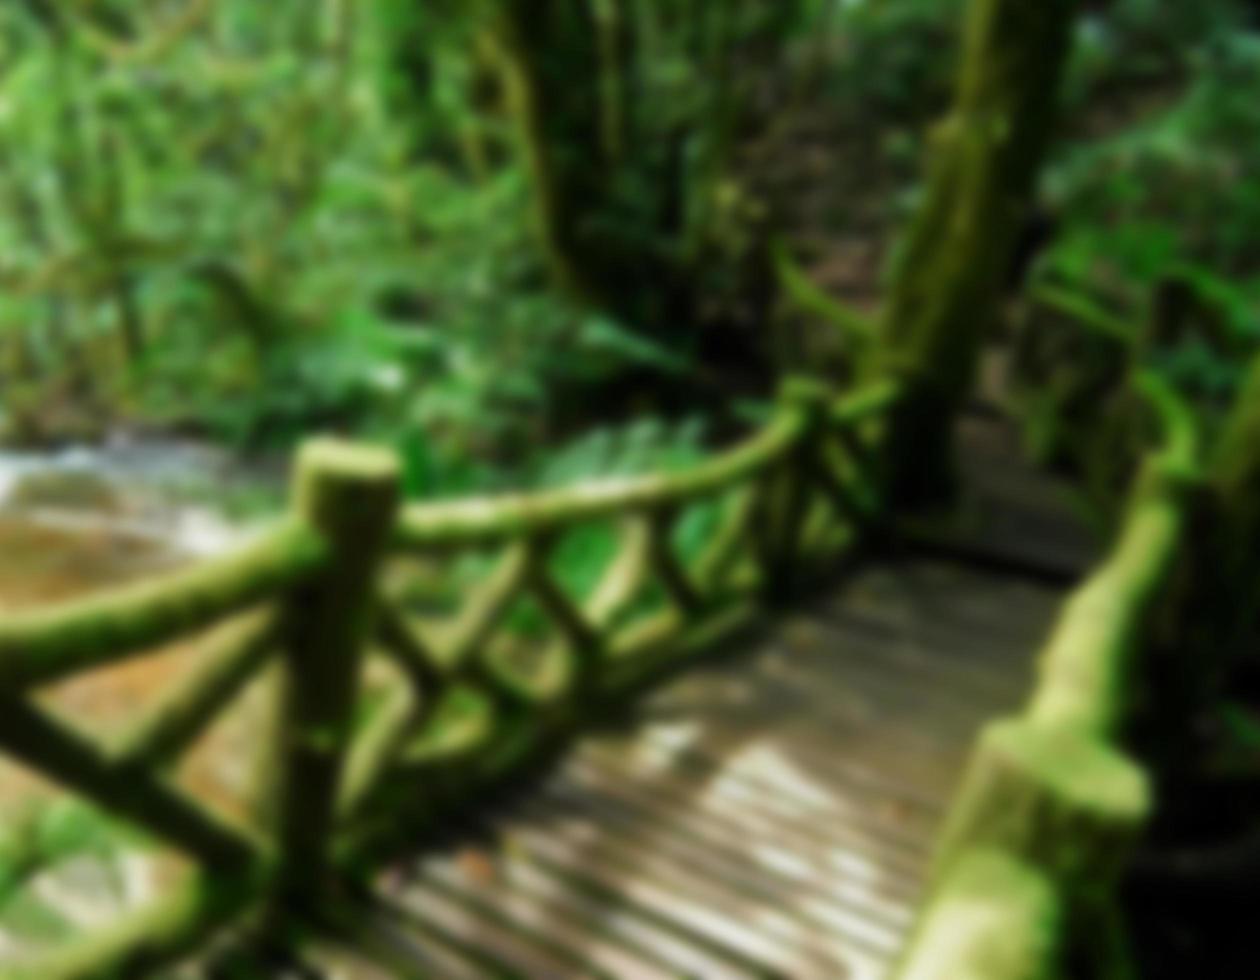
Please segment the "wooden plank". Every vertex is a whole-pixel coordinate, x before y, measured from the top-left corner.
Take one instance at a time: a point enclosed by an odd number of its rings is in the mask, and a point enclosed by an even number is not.
[[[884,716],[896,718],[907,710],[913,711],[917,720],[914,730],[968,739],[979,721],[1020,702],[1023,691],[1014,687],[1006,696],[983,695],[937,679],[922,684],[914,675],[882,661],[879,657],[852,657],[845,663],[801,651],[781,650],[750,668],[756,683],[764,682],[794,689],[810,708],[817,711],[820,721],[830,721],[830,711],[839,707],[838,699],[846,696],[862,700]]]
[[[605,828],[576,810],[549,808],[544,800],[534,800],[522,811],[528,816],[514,825],[513,839],[526,838],[525,848],[545,847],[552,858],[576,863],[593,860],[624,879],[626,889],[651,889],[669,898],[655,909],[762,961],[787,977],[829,977],[849,975],[856,969],[868,974],[887,964],[897,950],[900,929],[881,929],[867,920],[864,935],[855,931],[856,917],[839,914],[835,908],[801,897],[789,903],[763,886],[732,887],[731,880],[715,877],[711,870],[650,848],[645,850],[603,832]],[[534,833],[546,839],[545,846]]]
[[[513,885],[514,878],[520,877],[519,864],[513,865],[497,855],[486,870],[470,875],[455,858],[425,862],[423,872],[426,878],[439,882],[453,894],[459,894],[468,903],[511,924],[512,928],[528,935],[545,937],[548,947],[565,949],[567,957],[590,968],[593,975],[603,978],[632,977],[638,980],[669,980],[671,973],[655,962],[618,943],[594,928],[590,918],[574,914],[553,901],[540,901],[536,895]]]
[[[576,978],[590,975],[581,971],[580,964],[557,957],[524,935],[451,896],[428,881],[412,880],[391,899],[393,913],[414,925],[436,931],[444,940],[476,958],[492,976],[539,978]]]
[[[902,899],[890,898],[883,888],[836,870],[821,870],[812,855],[805,856],[788,840],[737,841],[733,838],[705,837],[689,833],[622,798],[561,785],[539,794],[528,805],[544,808],[544,820],[554,814],[558,823],[568,815],[585,814],[631,853],[659,855],[707,875],[732,891],[755,897],[773,906],[795,912],[801,908],[818,927],[855,942],[860,948],[868,944],[884,954],[893,951],[901,931],[908,926],[915,891],[901,888]]]
[[[976,700],[976,709],[981,710],[992,704],[1013,704],[1027,694],[1033,674],[1033,664],[987,665],[962,656],[952,656],[936,648],[913,642],[874,643],[869,637],[840,633],[827,623],[814,626],[817,635],[809,640],[808,646],[788,636],[777,652],[781,658],[829,677],[844,678],[852,667],[880,668],[901,678],[903,682],[926,680],[930,685],[947,684],[951,691]]]
[[[986,624],[961,625],[943,616],[929,616],[926,612],[905,608],[896,611],[837,607],[822,607],[816,611],[819,622],[831,626],[846,635],[860,636],[864,634],[891,642],[908,642],[937,651],[943,656],[959,656],[974,660],[976,664],[1016,670],[1028,663],[1041,638],[1048,632],[1048,628],[1023,628],[1007,633]]]
[[[890,769],[900,777],[924,781],[927,786],[947,785],[953,768],[960,766],[971,742],[971,731],[957,727],[925,727],[923,716],[903,711],[900,715],[856,690],[838,690],[826,701],[826,712],[816,711],[817,690],[799,681],[764,675],[749,683],[749,690],[756,690],[759,703],[750,706],[712,700],[684,700],[653,704],[637,714],[639,720],[678,723],[690,718],[698,726],[702,710],[705,730],[746,744],[753,740],[750,726],[760,726],[757,740],[768,747],[777,745],[787,755],[797,754],[824,769],[841,769],[855,761],[868,769]]]
[[[843,854],[865,865],[877,860],[914,883],[927,855],[927,835],[922,821],[909,822],[905,812],[881,806],[880,801],[849,797],[850,811],[808,805],[767,780],[714,778],[707,781],[694,768],[674,776],[664,774],[649,780],[637,775],[616,758],[591,752],[589,761],[577,758],[564,774],[566,782],[598,790],[652,808],[668,817],[675,826],[687,828],[704,838],[781,841],[785,839],[801,852],[813,854],[826,863],[823,854]],[[889,819],[892,812],[899,816],[896,824]],[[903,819],[912,825],[898,827]]]
[[[382,904],[362,914],[363,922],[344,938],[355,950],[392,971],[386,975],[397,980],[428,980],[435,977],[444,980],[485,980],[489,977],[506,975],[507,967],[493,962],[479,961],[469,956],[447,938],[427,925],[410,920],[401,921],[390,913],[388,904]],[[315,957],[317,966],[324,968],[319,975],[339,975],[326,968],[330,966],[318,953]],[[351,973],[352,980],[360,980],[359,975]]]
[[[949,733],[961,732],[968,738],[979,721],[1016,706],[1031,688],[1031,677],[1015,678],[998,694],[957,682],[956,675],[936,673],[924,679],[885,658],[882,651],[867,657],[781,649],[751,667],[756,677],[764,676],[803,687],[824,712],[837,693],[849,692],[866,698],[892,715],[905,708],[913,709],[923,728]]]
[[[688,733],[659,726],[644,732],[633,753],[660,769],[668,766],[692,773],[687,778],[711,783],[719,774],[726,774],[725,782],[744,784],[755,794],[774,793],[767,806],[780,797],[786,806],[798,801],[808,802],[816,795],[811,788],[815,783],[852,799],[865,801],[874,808],[886,803],[900,809],[922,813],[925,819],[936,819],[944,810],[943,802],[955,782],[955,774],[931,770],[937,781],[925,784],[918,779],[918,773],[858,764],[846,754],[836,752],[834,735],[820,747],[806,729],[799,743],[781,728],[766,740],[749,741],[745,730],[724,728],[713,722],[706,724],[702,737],[690,737]],[[728,766],[728,759],[741,748],[749,750],[740,766]]]
[[[743,918],[750,910],[731,906],[714,888],[653,868],[645,868],[633,857],[627,862],[611,848],[604,848],[596,825],[588,825],[585,836],[590,846],[583,846],[581,839],[552,825],[539,829],[527,822],[517,821],[510,831],[511,846],[528,853],[542,867],[584,887],[634,903],[641,911],[755,976],[785,980],[804,976],[844,976],[844,970],[822,967],[818,960],[786,943],[749,930]]]
[[[508,848],[497,854],[496,862],[501,878],[493,887],[501,887],[501,880],[519,890],[531,900],[559,915],[588,924],[594,930],[659,965],[672,976],[737,978],[739,974],[735,966],[679,936],[677,932],[663,927],[650,916],[645,916],[633,905],[609,895],[595,896],[540,868],[525,855]]]

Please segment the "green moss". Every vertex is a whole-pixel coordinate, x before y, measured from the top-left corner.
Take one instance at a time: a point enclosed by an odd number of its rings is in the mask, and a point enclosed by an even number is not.
[[[158,579],[45,610],[8,615],[0,623],[0,687],[14,689],[45,683],[142,652],[282,592],[304,579],[323,564],[328,554],[322,537],[302,522],[284,522],[237,552]]]
[[[1197,484],[1193,473],[1182,472],[1181,461],[1159,458],[1150,460],[1138,482],[1119,537],[1106,561],[1070,596],[1040,657],[1040,680],[1029,710],[1034,718],[1049,723],[1075,725],[1102,736],[1112,736],[1125,717],[1135,686],[1136,659],[1146,638],[1150,617],[1159,599],[1165,595],[1183,547]]]
[[[1150,790],[1145,773],[1135,762],[1080,730],[1017,719],[991,723],[982,734],[942,834],[936,861],[938,873],[948,875],[959,855],[974,846],[996,847],[1014,854],[1054,876],[1070,895],[1103,887],[1115,877],[1150,809]]]
[[[913,502],[939,495],[949,482],[950,419],[969,391],[982,342],[994,325],[1018,230],[1025,216],[1052,125],[1059,79],[1068,53],[1075,0],[975,0],[968,4],[965,42],[953,109],[934,133],[923,202],[902,246],[870,370],[904,378],[913,389],[894,420],[891,449],[893,485],[900,499]]]
[[[976,848],[963,853],[934,894],[894,976],[896,980],[1049,980],[1057,975],[1065,925],[1063,901],[1051,877],[1031,866],[999,851]]]

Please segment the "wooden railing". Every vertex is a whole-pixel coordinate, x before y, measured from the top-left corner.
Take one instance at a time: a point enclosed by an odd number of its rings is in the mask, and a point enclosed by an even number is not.
[[[878,430],[899,393],[889,384],[838,399],[824,386],[798,380],[785,385],[770,422],[746,443],[688,470],[528,495],[404,506],[399,499],[397,464],[391,452],[319,440],[303,447],[297,463],[292,515],[242,551],[152,583],[0,621],[0,749],[196,860],[198,868],[178,893],[66,948],[0,970],[8,978],[134,977],[195,946],[215,926],[255,910],[267,929],[297,918],[321,924],[341,923],[340,892],[388,851],[560,744],[638,688],[718,643],[847,553],[880,518]],[[124,660],[224,619],[233,619],[231,634],[183,681],[109,744],[98,744],[58,721],[29,698],[42,685]],[[280,681],[273,729],[258,739],[259,764],[248,821],[230,819],[176,787],[166,773],[252,679],[274,662]],[[602,578],[586,589],[563,579],[552,558],[568,537],[593,527],[615,528],[615,551]],[[699,552],[679,550],[678,534],[698,527]],[[372,686],[364,678],[384,671],[385,682]]]
[[[1143,646],[1155,610],[1169,588],[1179,550],[1185,543],[1200,483],[1195,419],[1170,389],[1151,375],[1139,383],[1163,423],[1165,447],[1147,459],[1134,487],[1126,516],[1110,555],[1067,600],[1040,658],[1040,679],[1022,715],[989,723],[980,736],[937,846],[931,896],[896,975],[899,980],[1027,980],[1078,975],[1063,963],[1069,949],[1094,961],[1098,976],[1130,976],[1116,913],[1115,886],[1150,810],[1150,774],[1121,747],[1134,691],[1141,691]]]

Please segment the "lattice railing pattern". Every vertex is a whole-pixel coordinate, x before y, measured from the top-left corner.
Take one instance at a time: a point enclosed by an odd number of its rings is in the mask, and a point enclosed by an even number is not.
[[[303,447],[295,476],[293,515],[235,554],[110,594],[0,621],[0,749],[194,859],[202,869],[178,893],[69,948],[5,969],[3,976],[54,978],[137,975],[196,944],[211,927],[254,908],[272,925],[297,913],[322,924],[339,921],[339,887],[366,869],[400,834],[414,838],[433,819],[466,803],[652,680],[719,642],[845,556],[879,520],[879,432],[898,390],[885,384],[839,400],[823,385],[798,380],[785,385],[769,423],[746,443],[682,472],[597,482],[556,492],[400,506],[397,462],[389,452],[317,440]],[[232,624],[183,680],[105,745],[88,738],[35,703],[29,695],[52,682],[134,657],[226,619]],[[258,773],[248,821],[230,817],[174,785],[171,767],[270,664],[278,667],[273,726],[257,739]],[[568,538],[602,527],[614,541],[599,579],[581,589],[559,574],[554,556]],[[418,599],[434,583],[457,596],[437,611]],[[470,583],[453,574],[471,555],[482,570]],[[702,528],[700,547],[679,548],[682,531]]]

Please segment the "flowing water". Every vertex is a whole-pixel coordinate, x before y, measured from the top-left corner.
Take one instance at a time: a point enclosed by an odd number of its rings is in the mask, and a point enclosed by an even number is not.
[[[101,447],[0,454],[0,617],[91,594],[159,574],[186,563],[224,551],[245,538],[282,496],[283,478],[274,468],[245,466],[225,452],[185,441],[115,439]],[[0,893],[0,961],[22,949],[61,942],[75,931],[107,921],[121,910],[152,898],[180,868],[171,858],[134,843],[111,846],[109,826],[25,767],[0,757],[0,864],[26,833],[53,841],[46,866],[34,870],[23,889]],[[188,670],[214,629],[118,664],[59,683],[37,693],[41,705],[102,745]],[[228,811],[239,811],[251,717],[262,694],[256,688],[244,694],[240,708],[214,727],[174,774],[181,785]],[[104,837],[106,847],[80,847]]]

